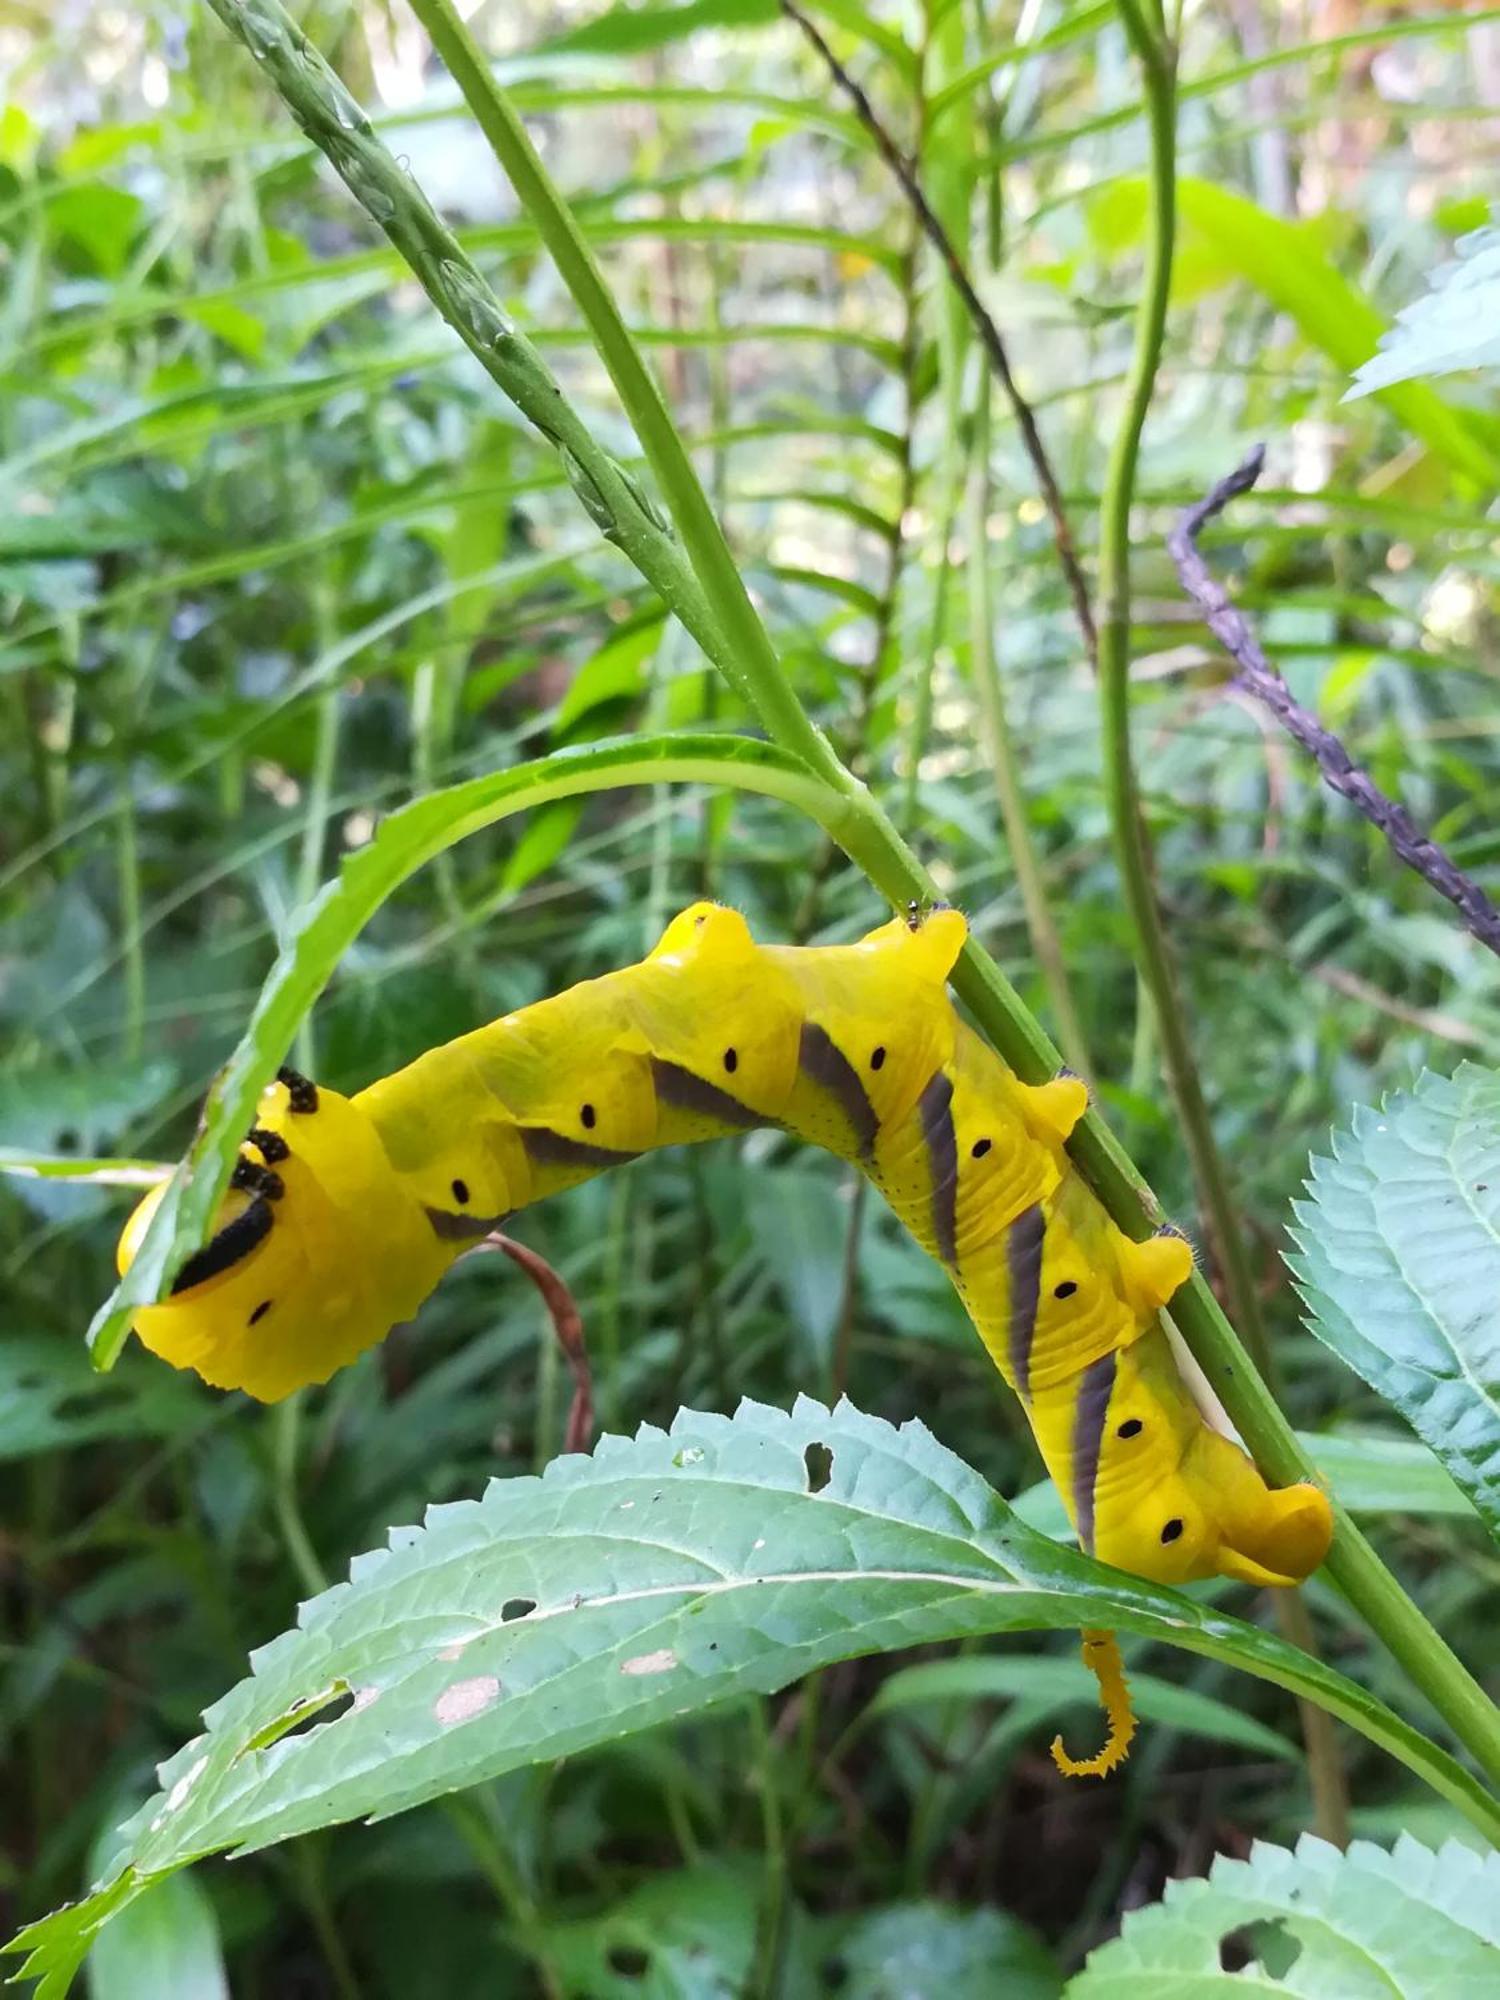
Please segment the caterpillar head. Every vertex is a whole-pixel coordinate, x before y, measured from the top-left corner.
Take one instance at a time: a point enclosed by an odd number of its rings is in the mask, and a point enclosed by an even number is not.
[[[194,1369],[214,1387],[244,1389],[262,1401],[274,1401],[307,1384],[321,1382],[415,1312],[455,1254],[391,1164],[369,1118],[354,1101],[294,1076],[267,1087],[208,1243],[184,1265],[167,1300],[138,1310],[134,1328],[146,1346],[176,1366]],[[158,1186],[135,1209],[120,1238],[116,1259],[122,1275],[130,1267],[164,1191]]]

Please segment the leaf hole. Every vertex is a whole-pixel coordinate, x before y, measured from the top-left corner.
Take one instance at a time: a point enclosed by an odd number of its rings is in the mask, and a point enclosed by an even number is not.
[[[501,1622],[514,1622],[529,1616],[536,1608],[536,1600],[519,1597],[505,1601],[500,1612]]]
[[[341,1678],[321,1690],[297,1702],[250,1737],[237,1754],[236,1759],[292,1737],[306,1735],[338,1721],[355,1706],[355,1696],[347,1681]]]
[[[618,1944],[610,1947],[606,1955],[610,1969],[625,1978],[636,1980],[643,1979],[650,1968],[650,1955],[646,1950],[632,1945]]]
[[[1279,1918],[1253,1921],[1224,1933],[1219,1940],[1218,1952],[1221,1968],[1230,1974],[1253,1970],[1262,1972],[1270,1979],[1283,1980],[1302,1954],[1301,1942]]]
[[[804,1453],[804,1460],[809,1492],[815,1494],[824,1490],[828,1485],[832,1476],[833,1456],[831,1449],[823,1442],[814,1442],[807,1446]]]

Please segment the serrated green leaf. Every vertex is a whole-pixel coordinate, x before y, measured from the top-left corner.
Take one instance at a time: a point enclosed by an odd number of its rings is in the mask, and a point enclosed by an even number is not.
[[[803,1397],[790,1414],[747,1401],[734,1418],[682,1411],[669,1434],[645,1426],[634,1440],[605,1436],[592,1455],[554,1460],[542,1477],[493,1481],[481,1500],[441,1506],[353,1564],[349,1581],[302,1606],[298,1625],[252,1656],[252,1674],[205,1714],[207,1729],[159,1770],[162,1791],[123,1830],[124,1876],[21,1936],[10,1949],[62,1953],[106,1911],[189,1862],[228,1848],[244,1854],[314,1828],[391,1814],[539,1760],[552,1759],[748,1694],[771,1692],[822,1664],[871,1652],[997,1631],[1109,1625],[1219,1658],[1319,1702],[1407,1763],[1490,1834],[1500,1830],[1500,1814],[1470,1775],[1364,1690],[1274,1636],[1174,1592],[1107,1569],[1026,1529],[980,1478],[914,1421],[898,1430],[843,1403],[834,1411]]]
[[[1429,291],[1397,314],[1397,327],[1381,338],[1379,351],[1358,369],[1343,400],[1351,401],[1401,381],[1500,364],[1500,228],[1488,227],[1475,231],[1457,244],[1459,258],[1433,274]]]
[[[1413,1093],[1390,1097],[1379,1111],[1356,1110],[1351,1131],[1335,1134],[1332,1157],[1312,1159],[1308,1202],[1295,1204],[1297,1254],[1288,1260],[1307,1306],[1311,1329],[1401,1412],[1472,1500],[1493,1534],[1500,1535],[1500,1074],[1466,1063],[1451,1080],[1425,1075]]]
[[[1404,1837],[1390,1854],[1358,1840],[1345,1853],[1308,1835],[1291,1851],[1257,1841],[1247,1861],[1219,1858],[1207,1879],[1168,1882],[1163,1903],[1127,1916],[1120,1937],[1096,1950],[1066,1989],[1067,2000],[1158,2000],[1167,1991],[1203,2000],[1252,1992],[1328,2000],[1486,2000],[1500,1989],[1500,1944],[1495,1927],[1500,1906],[1500,1855],[1478,1856],[1455,1842],[1435,1854]]]

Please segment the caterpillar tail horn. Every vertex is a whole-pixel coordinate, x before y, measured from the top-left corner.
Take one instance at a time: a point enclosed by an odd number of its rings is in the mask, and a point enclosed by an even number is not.
[[[1113,1632],[1089,1628],[1081,1634],[1081,1651],[1084,1662],[1098,1682],[1100,1701],[1108,1723],[1108,1734],[1102,1749],[1090,1759],[1076,1759],[1068,1754],[1060,1734],[1051,1742],[1051,1755],[1061,1774],[1071,1777],[1106,1777],[1126,1760],[1137,1727],[1121,1656]]]

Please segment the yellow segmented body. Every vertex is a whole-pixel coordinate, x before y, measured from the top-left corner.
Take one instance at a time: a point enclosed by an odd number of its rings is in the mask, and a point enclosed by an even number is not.
[[[1137,1245],[1124,1237],[1071,1166],[1064,1142],[1086,1106],[1086,1088],[1071,1076],[1027,1086],[954,1013],[945,984],[967,929],[953,909],[888,923],[853,945],[822,948],[758,947],[736,911],[701,903],[678,915],[645,961],[540,1002],[439,1048],[350,1099],[292,1078],[267,1089],[216,1239],[182,1272],[172,1298],[137,1315],[142,1340],[169,1360],[270,1401],[327,1376],[416,1312],[454,1258],[518,1210],[651,1149],[775,1124],[860,1166],[922,1246],[948,1269],[989,1352],[1017,1393],[1086,1550],[1139,1575],[1174,1582],[1217,1572],[1264,1584],[1303,1578],[1326,1553],[1330,1510],[1315,1487],[1269,1488],[1243,1451],[1208,1425],[1181,1380],[1156,1314],[1192,1269],[1187,1244],[1169,1233]],[[128,1265],[154,1201],[149,1196],[121,1238],[121,1267]]]

